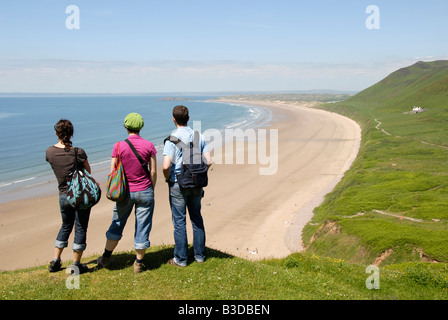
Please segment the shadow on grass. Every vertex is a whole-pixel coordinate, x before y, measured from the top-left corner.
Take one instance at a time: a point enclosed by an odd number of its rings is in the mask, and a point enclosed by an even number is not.
[[[143,260],[143,264],[146,266],[145,270],[154,270],[159,268],[170,260],[173,256],[174,246],[170,246],[168,247],[157,248],[153,250],[148,249]],[[128,252],[121,252],[112,254],[109,270],[120,270],[132,267],[136,258],[135,251]],[[204,263],[206,263],[208,259],[216,258],[223,259],[232,259],[234,256],[206,247],[206,259]],[[89,267],[89,273],[98,270],[97,262],[97,258],[95,258],[86,263]],[[196,263],[193,257],[194,255],[193,248],[189,245],[187,266],[193,263]]]

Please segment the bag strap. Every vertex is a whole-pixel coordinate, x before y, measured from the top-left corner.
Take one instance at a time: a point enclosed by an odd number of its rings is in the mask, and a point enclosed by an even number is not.
[[[164,144],[168,141],[172,142],[181,149],[189,147],[185,144],[185,143],[176,137],[171,135],[164,140]]]
[[[171,135],[164,139],[164,144],[168,141],[172,142],[181,149],[188,148],[188,147],[186,144],[176,137],[172,135]],[[197,146],[199,145],[200,136],[198,131],[194,131],[194,138],[192,142],[190,142],[190,147]]]
[[[147,165],[143,160],[133,145],[127,138],[126,140],[125,140],[130,147],[141,164],[141,165],[147,174],[150,179],[150,173]]]
[[[78,163],[78,158],[77,156],[78,152],[78,148],[76,146],[74,149],[74,170],[78,170],[77,161]]]

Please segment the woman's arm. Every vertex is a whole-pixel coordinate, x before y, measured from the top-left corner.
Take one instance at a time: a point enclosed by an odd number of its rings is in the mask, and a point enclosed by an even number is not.
[[[112,173],[115,168],[118,164],[118,158],[111,158],[111,164],[110,173]]]
[[[153,188],[154,190],[156,185],[157,179],[157,167],[156,156],[152,156],[150,159],[149,166],[150,174],[150,178]]]
[[[84,162],[84,169],[91,174],[91,168],[89,163],[87,159],[85,159]]]

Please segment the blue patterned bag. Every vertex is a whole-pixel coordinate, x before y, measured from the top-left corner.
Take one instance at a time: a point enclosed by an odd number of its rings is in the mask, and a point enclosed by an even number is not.
[[[90,208],[99,202],[101,195],[101,190],[100,186],[90,174],[83,168],[78,168],[77,162],[77,154],[78,148],[75,148],[75,153],[74,170],[70,175],[67,180],[68,187],[67,194],[67,199],[70,205],[75,208],[83,210]]]

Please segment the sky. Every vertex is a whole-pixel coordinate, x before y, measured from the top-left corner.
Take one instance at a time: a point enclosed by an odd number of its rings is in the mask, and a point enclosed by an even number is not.
[[[121,93],[216,92],[277,92],[307,90],[319,90],[360,91],[378,82],[397,69],[408,66],[416,62],[448,59],[448,0],[407,1],[401,0],[314,0],[143,0],[0,0],[0,93],[17,92],[48,93]],[[375,11],[367,10],[370,5],[375,5]],[[80,11],[72,11],[73,5]]]

